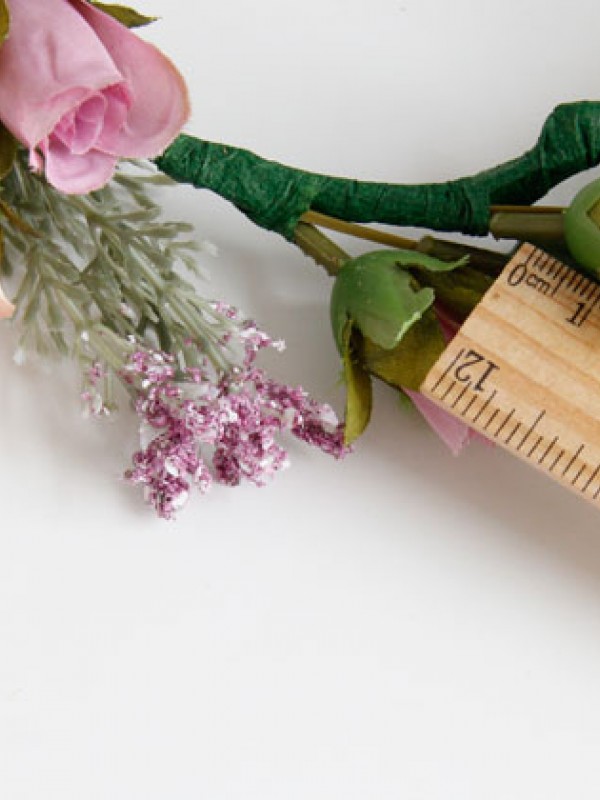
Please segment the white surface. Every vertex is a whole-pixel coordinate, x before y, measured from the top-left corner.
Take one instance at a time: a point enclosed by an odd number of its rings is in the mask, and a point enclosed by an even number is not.
[[[0,796],[9,800],[241,800],[406,798],[412,800],[591,800],[600,794],[600,518],[598,512],[501,452],[477,445],[455,461],[416,416],[399,411],[392,392],[378,388],[372,425],[352,457],[339,465],[299,445],[292,445],[293,467],[267,488],[220,489],[191,503],[175,525],[155,520],[136,492],[117,479],[135,442],[135,420],[127,413],[110,425],[80,420],[75,381],[13,366],[11,333],[0,342],[3,518],[0,542]],[[599,4],[464,0],[325,0],[198,3],[138,1],[137,7],[165,17],[145,33],[165,49],[189,78],[195,112],[188,131],[310,169],[382,180],[427,181],[470,173],[518,154],[534,143],[543,119],[557,102],[598,97]],[[254,227],[217,197],[178,187],[164,195],[167,215],[191,220],[221,249],[207,293],[238,304],[289,345],[286,354],[268,362],[278,377],[301,383],[342,410],[338,360],[328,331],[328,279],[285,242]],[[573,182],[554,197],[570,198]]]

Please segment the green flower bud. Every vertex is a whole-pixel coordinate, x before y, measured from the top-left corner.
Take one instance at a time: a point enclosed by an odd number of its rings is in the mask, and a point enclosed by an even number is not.
[[[565,238],[569,251],[578,264],[596,278],[600,277],[600,179],[587,185],[577,194],[566,211],[564,217],[564,226]]]
[[[331,322],[336,343],[342,357],[347,391],[346,414],[346,442],[350,443],[362,433],[370,418],[372,399],[370,376],[374,376],[399,389],[418,389],[428,371],[444,349],[445,343],[441,328],[433,309],[435,296],[433,288],[420,285],[427,275],[440,275],[465,264],[466,259],[448,263],[410,250],[387,251],[382,250],[367,254],[346,263],[337,276],[331,296]]]

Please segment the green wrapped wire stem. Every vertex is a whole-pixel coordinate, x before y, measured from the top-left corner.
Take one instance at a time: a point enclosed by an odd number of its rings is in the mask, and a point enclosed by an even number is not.
[[[600,160],[600,101],[582,101],[557,106],[545,121],[536,144],[521,156],[475,175],[443,183],[413,185],[370,182],[316,174],[269,161],[247,150],[205,141],[186,135],[180,135],[156,162],[159,169],[177,181],[213,191],[230,201],[256,224],[292,240],[302,215],[309,210],[352,222],[375,222],[485,236],[490,230],[491,206],[506,204],[530,205],[543,197],[550,189],[570,176],[596,165]]]

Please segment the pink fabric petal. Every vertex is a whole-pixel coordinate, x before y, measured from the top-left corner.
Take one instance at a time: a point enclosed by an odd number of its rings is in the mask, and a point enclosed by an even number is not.
[[[108,153],[114,153],[115,149],[119,140],[120,133],[126,121],[132,102],[131,94],[123,83],[106,88],[103,94],[107,101],[103,127],[96,142],[96,147],[101,150]]]
[[[75,155],[57,137],[51,137],[48,141],[40,145],[45,159],[45,170],[48,181],[59,190],[67,194],[84,194],[99,189],[110,180],[116,165],[117,158],[97,150],[90,150],[87,154]]]
[[[170,61],[154,46],[140,39],[115,20],[82,0],[70,0],[73,6],[89,24],[103,44],[124,79],[133,101],[125,124],[116,137],[111,152],[121,157],[149,158],[159,155],[177,135],[188,118],[190,109],[186,85],[182,77]]]
[[[122,76],[96,35],[78,11],[65,0],[9,0],[11,19],[10,34],[0,50],[0,105],[3,122],[20,141],[32,149],[49,134],[64,115],[92,94],[122,80]]]
[[[405,390],[417,408],[432,428],[449,448],[454,455],[458,455],[473,436],[475,432],[467,425],[454,417],[431,401],[421,393],[409,390]]]
[[[103,93],[96,93],[81,104],[78,108],[71,111],[63,117],[53,131],[52,135],[58,137],[62,143],[70,149],[73,154],[85,154],[96,145],[102,131],[108,104],[108,100]]]
[[[3,319],[12,317],[15,309],[14,305],[7,299],[3,292],[0,286],[0,319]]]

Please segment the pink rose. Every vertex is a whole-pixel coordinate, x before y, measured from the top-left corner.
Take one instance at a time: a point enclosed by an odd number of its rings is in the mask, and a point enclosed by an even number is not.
[[[0,119],[19,141],[29,148],[31,168],[44,171],[49,182],[64,193],[80,194],[98,189],[111,178],[119,157],[149,158],[159,155],[178,134],[190,113],[187,92],[183,79],[168,59],[153,46],[143,41],[114,19],[82,0],[8,0],[11,21],[8,39],[0,49]]]

